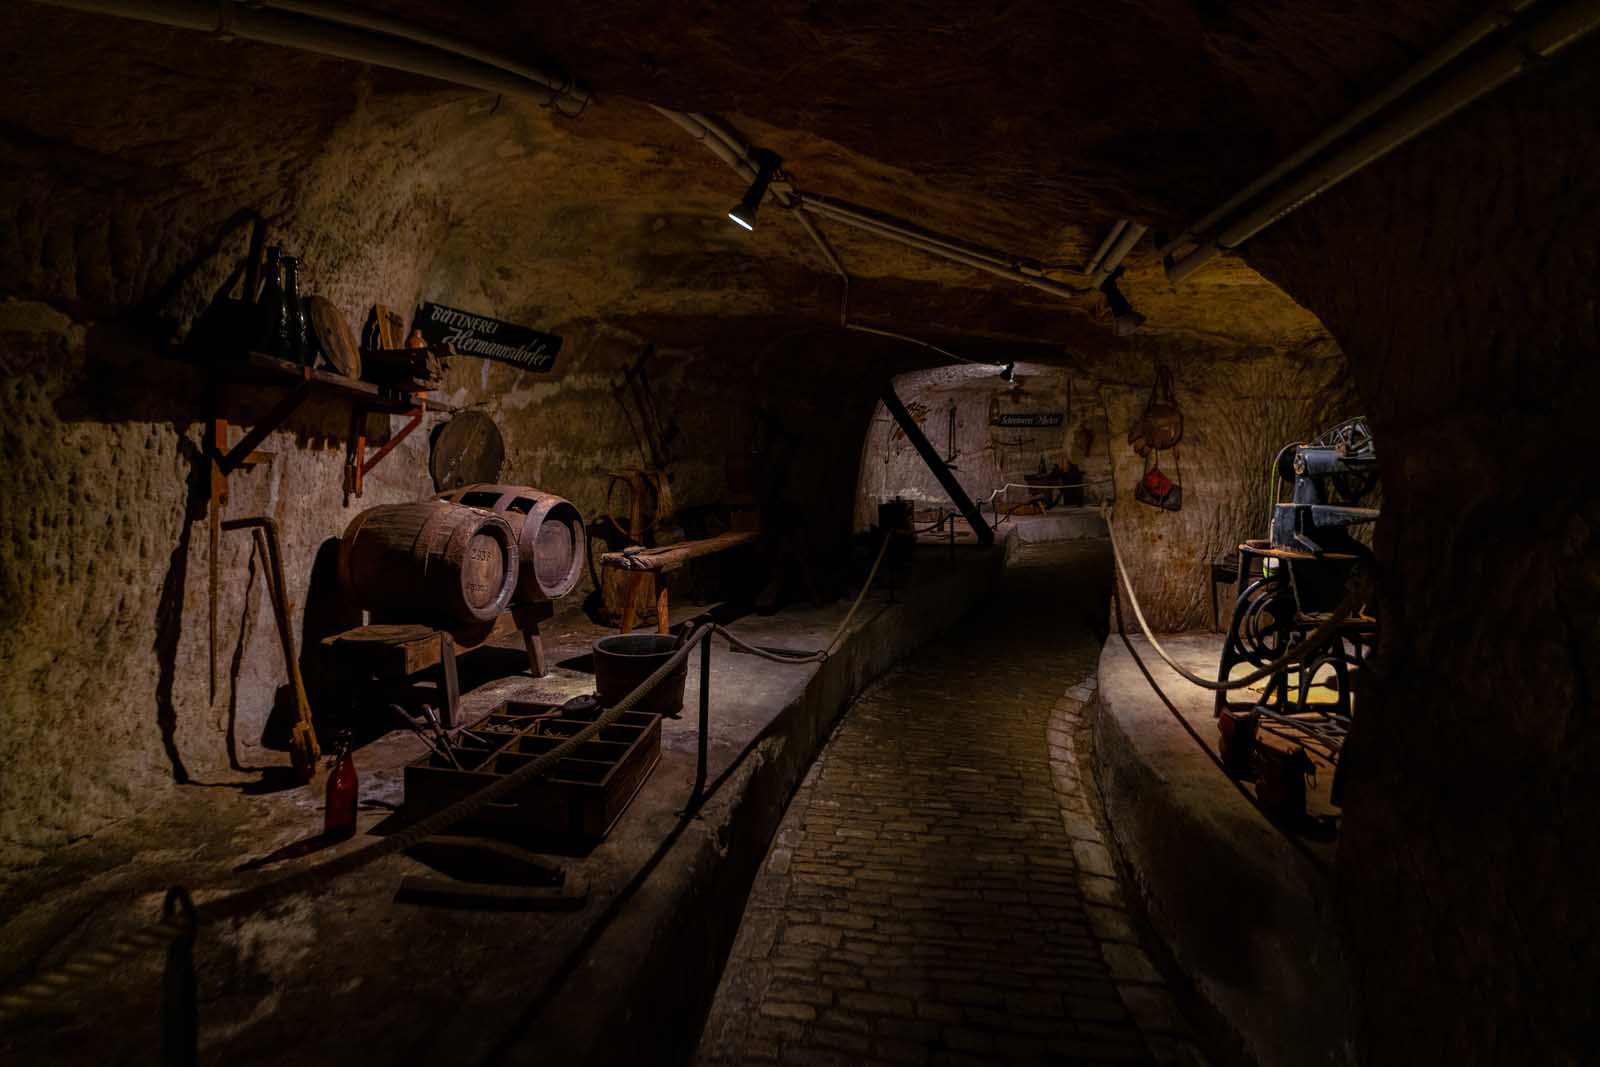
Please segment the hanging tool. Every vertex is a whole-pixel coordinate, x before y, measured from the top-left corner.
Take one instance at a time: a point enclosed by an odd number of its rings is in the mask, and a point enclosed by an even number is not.
[[[613,388],[613,394],[633,428],[633,415],[626,401],[631,398],[639,420],[635,433],[641,444],[641,449],[653,469],[663,470],[675,459],[668,450],[680,432],[676,420],[664,425],[660,417],[647,374],[647,365],[656,353],[654,344],[646,344],[633,366],[624,368],[622,383]]]
[[[954,461],[959,457],[956,446],[957,404],[953,399],[949,405],[947,416],[947,454],[945,458],[946,465],[952,470],[959,470]]]
[[[267,582],[288,674],[296,699],[296,721],[291,731],[290,742],[291,761],[297,777],[302,782],[309,781],[314,775],[321,752],[315,732],[306,691],[295,651],[290,620],[290,608],[276,523],[270,517],[249,517],[220,522],[222,530],[251,529],[256,539],[258,553],[266,564]]]

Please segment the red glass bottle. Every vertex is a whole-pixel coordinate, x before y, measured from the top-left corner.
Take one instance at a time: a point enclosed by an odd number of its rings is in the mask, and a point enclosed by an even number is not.
[[[340,739],[337,756],[327,782],[325,810],[325,834],[333,838],[344,839],[353,836],[356,830],[356,815],[359,792],[357,771],[353,760],[351,739],[347,732]]]

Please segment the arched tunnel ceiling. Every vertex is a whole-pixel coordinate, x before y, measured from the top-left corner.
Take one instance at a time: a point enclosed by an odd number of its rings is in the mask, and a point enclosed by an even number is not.
[[[1042,261],[1081,263],[1122,213],[1169,226],[1209,207],[1380,84],[1472,10],[1461,3],[1240,3],[782,4],[718,8],[639,4],[449,5],[402,0],[383,9],[513,56],[569,70],[596,92],[596,104],[575,120],[519,102],[273,48],[19,2],[8,13],[5,135],[20,152],[45,133],[101,160],[180,173],[196,195],[249,195],[282,208],[281,188],[370,212],[363,195],[389,199],[389,224],[429,230],[433,276],[501,313],[552,322],[604,316],[648,325],[692,318],[774,315],[827,321],[837,315],[838,282],[799,227],[771,205],[753,235],[723,217],[743,189],[735,174],[640,101],[720,113],[754,142],[780,151],[797,183]],[[1300,348],[1326,340],[1319,322],[1235,257],[1219,261],[1176,290],[1166,282],[1149,241],[1129,257],[1124,289],[1150,321],[1131,343],[1113,338],[1095,297],[1069,302],[835,226],[824,226],[854,278],[853,315],[937,340],[968,333],[1113,353],[1167,346]],[[250,124],[251,157],[237,154],[238,122]]]

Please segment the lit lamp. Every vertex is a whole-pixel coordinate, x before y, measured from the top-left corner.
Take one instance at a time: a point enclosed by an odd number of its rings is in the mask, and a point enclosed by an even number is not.
[[[730,219],[746,230],[753,230],[757,214],[771,181],[782,162],[778,155],[766,149],[757,149],[754,154],[759,164],[757,175],[737,206],[728,213]]]

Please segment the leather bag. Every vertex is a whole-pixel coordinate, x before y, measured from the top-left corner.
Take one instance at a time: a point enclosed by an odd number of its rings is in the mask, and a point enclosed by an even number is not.
[[[1183,496],[1181,484],[1166,476],[1159,466],[1158,459],[1152,456],[1144,474],[1134,488],[1135,499],[1142,503],[1165,510],[1175,512],[1181,510]],[[1177,454],[1174,450],[1174,460],[1176,464]]]
[[[1176,400],[1170,369],[1161,366],[1157,373],[1145,411],[1129,432],[1129,444],[1143,456],[1149,449],[1160,451],[1173,449],[1182,439],[1184,422],[1182,412]]]

